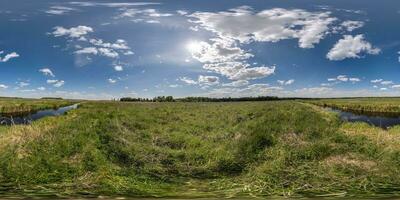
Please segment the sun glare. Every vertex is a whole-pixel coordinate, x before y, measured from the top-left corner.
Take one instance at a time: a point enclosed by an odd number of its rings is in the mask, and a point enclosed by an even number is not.
[[[202,47],[200,42],[198,41],[193,41],[189,42],[186,46],[186,47],[191,53],[198,52],[200,51]]]

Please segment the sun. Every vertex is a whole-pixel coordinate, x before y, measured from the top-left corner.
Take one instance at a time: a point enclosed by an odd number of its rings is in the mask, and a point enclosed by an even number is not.
[[[195,53],[201,51],[202,47],[201,42],[197,41],[191,41],[187,43],[186,47],[191,53]]]

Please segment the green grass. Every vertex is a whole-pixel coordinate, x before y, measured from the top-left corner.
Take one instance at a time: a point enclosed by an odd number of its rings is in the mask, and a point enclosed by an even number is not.
[[[304,101],[313,104],[320,106],[336,108],[341,110],[357,112],[362,113],[379,113],[400,116],[400,98],[393,97],[391,98],[358,98],[336,99],[328,99],[310,100]]]
[[[400,129],[395,127],[387,131],[359,123],[341,123],[335,114],[329,113],[316,106],[295,101],[278,101],[274,102],[206,103],[143,103],[87,102],[81,104],[80,108],[60,117],[49,117],[35,122],[31,125],[0,128],[0,186],[7,193],[49,195],[77,195],[88,194],[92,195],[164,197],[220,197],[269,196],[368,195],[397,195],[400,183]],[[378,135],[385,140],[377,140],[374,135]]]
[[[8,98],[0,97],[0,115],[5,115],[19,113],[27,113],[45,109],[56,108],[69,105],[74,101],[67,100],[49,99],[43,100],[45,99],[34,99],[26,100],[28,99]]]

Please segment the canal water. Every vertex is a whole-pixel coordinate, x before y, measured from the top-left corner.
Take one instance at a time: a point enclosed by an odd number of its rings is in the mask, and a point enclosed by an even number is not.
[[[8,116],[4,116],[0,115],[0,125],[12,125],[25,124],[29,124],[34,121],[48,116],[57,116],[65,114],[66,112],[70,110],[78,108],[78,104],[62,107],[55,109],[51,109],[41,110],[34,113],[24,114],[26,115]]]
[[[347,111],[343,111],[338,109],[328,108],[328,110],[338,113],[339,116],[342,121],[353,122],[364,122],[369,124],[372,125],[386,129],[393,126],[398,125],[400,124],[400,116],[395,116],[391,115],[389,116],[385,115],[382,113],[364,113],[360,114]]]

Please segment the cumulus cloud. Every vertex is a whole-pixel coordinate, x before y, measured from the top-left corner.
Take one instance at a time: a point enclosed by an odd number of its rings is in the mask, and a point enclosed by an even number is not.
[[[346,75],[338,75],[338,76],[334,78],[330,78],[326,79],[330,82],[332,82],[336,81],[336,83],[343,82],[348,82],[348,81],[353,83],[358,82],[362,81],[361,80],[360,78],[354,77],[349,77]],[[334,82],[333,84],[335,84]],[[331,83],[330,85],[332,85]]]
[[[7,89],[9,87],[7,85],[1,84],[0,85],[0,89]]]
[[[214,85],[219,84],[219,77],[215,76],[206,76],[200,75],[198,78],[198,83],[201,85]]]
[[[375,79],[370,81],[372,83],[378,83],[383,81],[383,79]]]
[[[86,47],[82,49],[80,49],[75,51],[76,54],[85,54],[100,55],[112,58],[116,58],[120,55],[117,52],[111,49],[107,48],[102,48],[90,47]]]
[[[74,38],[79,38],[83,36],[89,34],[87,33],[93,32],[93,28],[86,26],[81,25],[79,26],[68,28],[66,28],[59,26],[54,27],[54,32],[53,30],[52,35],[54,35],[56,37],[64,36]]]
[[[117,80],[115,79],[109,78],[108,81],[109,83],[113,84],[117,82]]]
[[[392,81],[381,81],[380,83],[383,85],[390,85],[395,83]]]
[[[75,40],[72,41],[78,41],[82,43],[87,43],[91,46],[82,47],[81,44],[75,46],[76,49],[74,53],[78,55],[81,54],[87,54],[103,56],[115,59],[119,57],[120,53],[124,55],[132,55],[133,53],[125,40],[121,39],[117,39],[114,43],[110,42],[106,42],[101,39],[91,38],[86,35],[94,31],[92,28],[87,26],[80,26],[69,28],[65,28],[60,26],[56,26],[51,34],[56,37],[64,36]]]
[[[114,43],[105,42],[101,39],[90,39],[89,42],[94,45],[97,46],[106,48],[115,49],[119,49],[126,50],[131,48],[127,46],[127,42],[125,40],[121,39],[119,39]]]
[[[360,28],[364,26],[364,22],[360,21],[356,21],[348,20],[343,22],[342,21],[341,26],[344,28],[348,31],[350,32],[356,29]]]
[[[380,52],[379,48],[372,47],[372,45],[368,42],[364,40],[364,36],[360,34],[353,37],[354,36],[349,35],[345,35],[343,39],[340,39],[328,53],[326,57],[330,60],[339,61],[339,60],[343,60],[347,58],[361,58],[360,54],[363,53],[376,55]]]
[[[289,85],[293,84],[295,80],[293,79],[291,79],[286,81],[284,80],[277,80],[278,84],[281,85]]]
[[[55,87],[60,87],[64,85],[65,83],[65,81],[64,80],[50,79],[46,81],[47,83],[53,85]]]
[[[43,69],[39,69],[39,73],[40,71],[43,75],[48,76],[55,77],[54,73],[50,70],[52,69],[46,68],[41,68]]]
[[[190,78],[186,77],[179,77],[178,80],[184,82],[184,83],[189,85],[193,85],[197,84],[197,81],[194,80]]]
[[[19,54],[15,52],[13,52],[8,54],[7,54],[3,57],[0,56],[0,62],[6,62],[10,60],[11,59],[19,57]],[[4,53],[4,51],[0,51],[0,55]]]
[[[120,65],[115,65],[114,68],[115,71],[123,71],[123,67]]]
[[[277,42],[286,39],[298,39],[300,48],[313,48],[315,44],[319,43],[329,32],[329,26],[337,19],[330,16],[330,12],[310,12],[300,9],[290,9],[277,8],[265,10],[257,12],[250,7],[246,6],[242,6],[228,11],[218,12],[196,12],[188,16],[193,18],[192,22],[197,24],[205,29],[216,33],[223,38],[229,38],[247,43],[252,41],[267,42]]]
[[[358,78],[349,78],[349,81],[355,83],[355,82],[359,82],[362,81]]]
[[[211,39],[212,44],[205,42],[194,42],[189,44],[188,48],[192,55],[192,57],[200,62],[204,63],[203,68],[220,74],[227,77],[232,80],[242,80],[255,79],[265,77],[273,74],[275,70],[275,66],[270,67],[264,66],[253,67],[245,61],[254,56],[250,53],[245,51],[238,47],[234,41],[230,39],[215,38]]]

